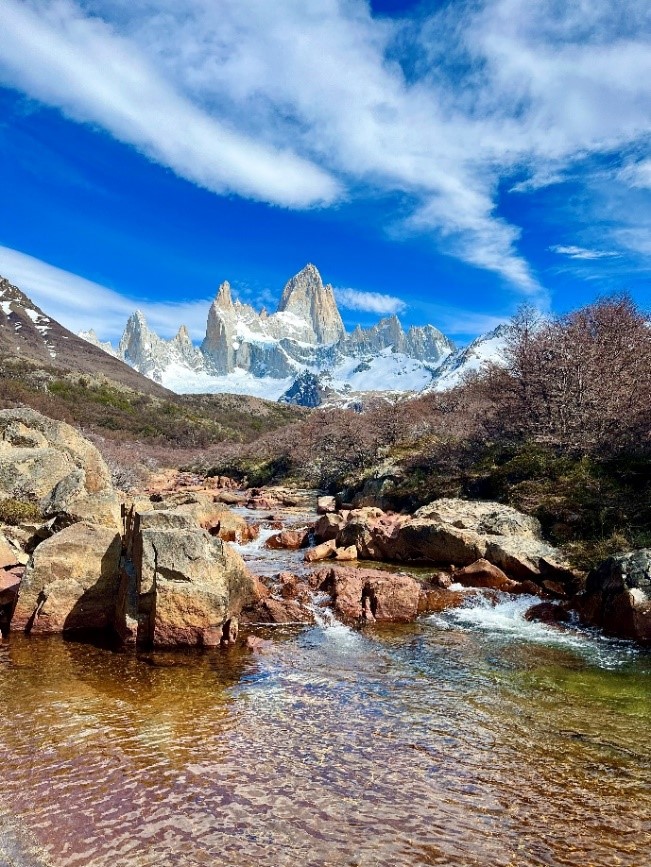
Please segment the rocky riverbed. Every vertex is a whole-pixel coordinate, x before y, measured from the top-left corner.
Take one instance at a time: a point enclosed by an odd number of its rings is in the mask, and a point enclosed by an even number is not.
[[[223,859],[234,865],[527,865],[644,864],[651,839],[651,753],[649,749],[651,658],[646,650],[648,553],[612,558],[588,576],[576,572],[543,540],[537,521],[498,504],[439,500],[414,515],[393,515],[372,507],[357,509],[303,490],[236,490],[231,480],[170,476],[121,504],[98,454],[77,433],[28,411],[0,414],[0,482],[31,490],[32,516],[3,527],[0,599],[4,640],[0,646],[0,764],[0,864],[116,867],[211,864]]]

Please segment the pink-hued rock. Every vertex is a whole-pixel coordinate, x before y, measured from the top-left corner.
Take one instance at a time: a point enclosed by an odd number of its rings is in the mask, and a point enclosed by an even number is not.
[[[315,622],[314,614],[309,608],[297,599],[291,598],[287,599],[270,596],[243,610],[242,615],[242,622],[249,624],[310,624]]]
[[[335,612],[345,623],[356,623],[369,618],[364,616],[365,607],[371,613],[374,620],[378,622],[412,622],[418,614],[420,591],[420,584],[410,576],[373,570],[341,567],[320,570],[317,574],[319,589],[327,592],[331,595]]]
[[[568,610],[561,605],[550,602],[542,602],[532,606],[526,611],[524,616],[526,621],[537,621],[545,623],[553,623],[566,622],[570,620],[570,616]]]
[[[468,598],[468,594],[460,591],[453,591],[443,587],[430,587],[421,591],[419,599],[419,603],[418,614],[426,614],[439,613],[448,609],[462,606]]]
[[[459,570],[454,573],[454,581],[466,587],[490,588],[510,592],[517,586],[517,582],[513,581],[500,569],[484,559],[480,559],[469,565]]]
[[[309,541],[309,529],[306,528],[292,530],[287,529],[268,538],[265,544],[269,549],[285,549],[294,550],[303,548],[307,546]]]
[[[9,542],[1,532],[0,535],[0,569],[10,568],[11,567],[20,564],[20,557],[19,553]]]

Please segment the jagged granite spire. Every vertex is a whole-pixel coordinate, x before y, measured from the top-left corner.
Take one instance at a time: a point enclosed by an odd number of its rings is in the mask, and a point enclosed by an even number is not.
[[[346,334],[331,285],[324,285],[318,269],[311,263],[306,266],[286,284],[278,308],[278,312],[289,312],[310,323],[314,331],[317,343],[324,344],[336,343]]]
[[[149,328],[144,314],[139,309],[129,317],[118,348],[118,356],[141,372],[158,382],[162,381],[163,372],[173,363],[180,363],[193,370],[199,369],[203,364],[203,359],[198,349],[193,345],[187,329],[183,324],[174,338],[168,341],[160,337]]]
[[[229,281],[225,281],[220,284],[214,302],[220,309],[232,309],[233,303],[231,288]]]

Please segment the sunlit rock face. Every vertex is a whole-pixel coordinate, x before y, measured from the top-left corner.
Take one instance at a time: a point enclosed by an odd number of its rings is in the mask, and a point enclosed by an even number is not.
[[[314,334],[313,343],[326,344],[336,343],[344,337],[345,331],[335,298],[332,286],[324,284],[316,267],[309,263],[305,268],[289,281],[285,286],[278,309],[278,313],[289,313],[311,324]]]

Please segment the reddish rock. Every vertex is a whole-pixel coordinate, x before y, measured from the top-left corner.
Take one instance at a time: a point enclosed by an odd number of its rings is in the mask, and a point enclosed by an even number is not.
[[[285,530],[268,538],[266,542],[266,547],[273,549],[286,549],[295,550],[306,547],[309,542],[309,529],[307,528],[292,530]]]
[[[270,595],[270,591],[258,576],[252,575],[252,601],[254,604],[266,598]]]
[[[5,569],[13,566],[19,564],[19,554],[5,538],[1,532],[0,534],[0,569]]]
[[[25,571],[25,567],[14,567],[10,569],[0,570],[0,606],[14,602],[17,597],[21,581]]]
[[[511,593],[518,583],[513,581],[500,569],[484,559],[479,559],[470,565],[454,572],[454,581],[466,587],[476,587],[500,590]]]
[[[314,562],[327,559],[334,557],[337,546],[335,540],[330,540],[306,551],[304,558],[305,562]]]
[[[297,600],[303,604],[309,604],[310,600],[310,588],[307,582],[290,573],[284,572],[276,576],[276,580],[280,585],[280,594],[283,599],[293,599]]]
[[[558,582],[549,580],[543,580],[542,585],[543,589],[550,595],[556,597],[563,598],[567,597],[566,588]]]
[[[319,589],[326,591],[331,595],[335,612],[346,623],[357,623],[364,619],[364,611],[369,611],[376,622],[412,622],[418,614],[420,591],[420,584],[410,576],[373,570],[341,567],[321,570],[317,573]]]
[[[521,581],[515,582],[515,586],[510,591],[511,593],[519,595],[540,595],[541,589],[539,585],[530,580]]]
[[[532,606],[526,611],[524,616],[526,621],[539,621],[545,623],[556,623],[569,621],[570,617],[569,612],[560,605],[549,602],[542,602]]]
[[[296,599],[280,599],[270,596],[247,608],[242,612],[242,621],[251,624],[307,624],[314,623],[314,614]]]
[[[425,614],[437,613],[451,608],[460,607],[466,600],[469,595],[459,591],[452,591],[443,587],[436,587],[422,590],[419,597],[418,614]]]

